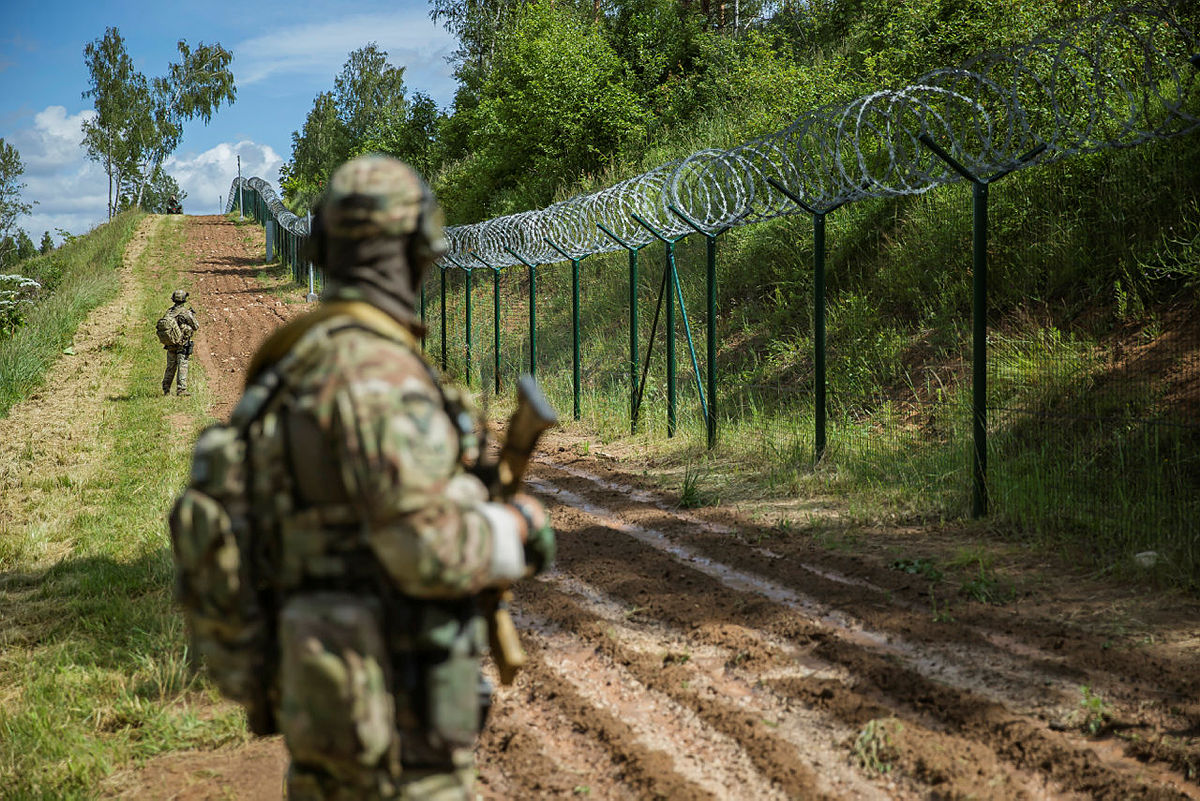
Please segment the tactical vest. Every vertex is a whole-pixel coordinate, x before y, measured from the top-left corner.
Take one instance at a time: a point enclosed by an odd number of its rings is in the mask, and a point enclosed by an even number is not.
[[[222,693],[245,706],[251,730],[262,736],[276,731],[278,650],[276,624],[283,599],[296,593],[351,590],[381,597],[388,612],[384,625],[389,648],[476,656],[483,633],[469,630],[474,601],[412,604],[394,592],[363,538],[360,512],[350,504],[323,503],[298,509],[284,430],[289,387],[319,355],[326,339],[347,328],[361,328],[405,346],[419,357],[420,349],[411,332],[376,307],[357,301],[324,303],[315,311],[275,332],[257,353],[248,369],[246,389],[228,423],[208,426],[197,439],[190,482],[171,512],[170,527],[177,568],[177,596],[187,619],[193,659],[205,661],[208,673]],[[442,392],[444,406],[460,431],[460,450],[474,447],[474,423],[452,393]],[[346,321],[328,328],[324,337],[307,335],[339,316]],[[426,695],[421,686],[410,688],[415,697]],[[428,366],[435,386],[442,386]],[[424,676],[413,679],[424,686]]]

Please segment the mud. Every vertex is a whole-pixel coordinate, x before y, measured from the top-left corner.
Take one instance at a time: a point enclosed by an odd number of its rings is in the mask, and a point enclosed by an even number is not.
[[[633,448],[579,456],[584,431],[553,433],[533,472],[531,487],[549,506],[561,541],[556,571],[518,588],[515,611],[531,660],[513,687],[500,687],[478,749],[479,791],[483,798],[1160,799],[1200,799],[1200,610],[1195,599],[1113,585],[1044,554],[1026,554],[1001,541],[973,541],[956,525],[856,526],[842,520],[836,499],[823,499],[809,523],[784,527],[770,522],[773,499],[686,511],[643,470],[654,470]],[[220,417],[233,406],[248,356],[271,329],[303,308],[261,289],[255,244],[224,218],[187,218],[189,246],[195,256],[193,301],[202,314],[200,358]],[[278,739],[210,753],[165,755],[124,776],[120,794],[134,798],[276,798],[286,759]],[[948,565],[964,547],[996,553],[1005,591],[997,603],[984,603],[963,592],[971,566],[935,578],[895,568],[897,553]]]

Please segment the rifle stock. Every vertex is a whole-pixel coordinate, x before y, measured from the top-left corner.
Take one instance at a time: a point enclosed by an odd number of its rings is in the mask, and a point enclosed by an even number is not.
[[[495,485],[489,489],[494,500],[509,501],[519,490],[530,459],[539,439],[543,432],[557,423],[557,416],[531,375],[523,375],[518,383],[518,406],[509,421],[505,442],[501,449],[495,472]],[[504,588],[485,593],[483,600],[489,628],[489,642],[502,684],[509,685],[514,681],[517,671],[528,661],[509,611],[512,594],[510,589]]]

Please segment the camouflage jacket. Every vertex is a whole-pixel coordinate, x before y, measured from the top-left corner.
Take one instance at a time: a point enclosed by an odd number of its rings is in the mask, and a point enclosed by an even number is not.
[[[374,315],[374,324],[364,325],[361,315],[336,314],[337,304],[324,304],[317,322],[297,320],[271,337],[260,353],[282,348],[288,352],[276,430],[294,514],[280,518],[284,571],[310,575],[322,565],[319,557],[302,566],[296,562],[328,550],[329,543],[303,542],[335,529],[365,541],[399,592],[417,599],[446,599],[463,597],[524,576],[525,564],[516,514],[506,505],[489,502],[482,482],[464,470],[461,454],[462,430],[449,409],[437,378],[418,353],[412,333],[376,307],[359,303]]]
[[[174,316],[183,334],[183,341],[186,342],[191,339],[199,328],[195,315],[194,310],[183,304],[179,304],[173,306],[166,314],[170,316]]]

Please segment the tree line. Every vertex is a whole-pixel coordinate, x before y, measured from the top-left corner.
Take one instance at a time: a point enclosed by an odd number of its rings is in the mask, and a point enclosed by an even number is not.
[[[350,53],[331,90],[318,94],[302,126],[292,134],[292,157],[280,173],[285,202],[301,214],[315,200],[334,166],[367,150],[385,152],[407,161],[429,177],[452,222],[470,222],[545,205],[574,192],[597,188],[703,147],[725,147],[778,129],[808,109],[899,84],[935,66],[953,66],[984,50],[1025,41],[1057,20],[1109,7],[1107,0],[1074,0],[1051,4],[1028,0],[565,0],[430,0],[430,16],[455,36],[459,45],[451,57],[458,87],[449,108],[439,109],[428,96],[404,87],[404,66],[390,63],[387,52],[371,42]]]
[[[161,169],[164,161],[179,145],[185,122],[198,118],[207,123],[222,104],[233,104],[237,94],[231,68],[232,54],[218,43],[199,43],[194,49],[183,38],[177,42],[178,60],[168,65],[165,75],[149,78],[135,68],[118,28],[109,27],[103,36],[85,45],[84,57],[89,73],[89,87],[82,96],[93,100],[96,115],[83,124],[83,144],[89,158],[103,166],[108,179],[107,211],[109,219],[123,208],[138,207],[155,212],[169,212],[172,198],[180,202],[185,196],[175,180]]]

